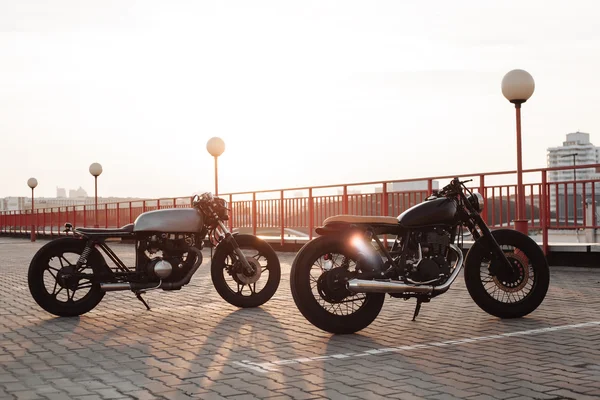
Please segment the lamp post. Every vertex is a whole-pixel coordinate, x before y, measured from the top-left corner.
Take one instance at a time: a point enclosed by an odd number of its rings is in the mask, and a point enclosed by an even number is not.
[[[517,150],[517,192],[516,211],[517,217],[514,221],[516,230],[526,234],[528,233],[527,220],[525,216],[525,196],[523,182],[521,139],[521,104],[525,102],[530,98],[534,91],[535,85],[533,78],[527,71],[516,69],[509,72],[504,76],[501,86],[503,95],[512,103],[515,105],[516,112]]]
[[[34,215],[35,211],[34,200],[34,189],[37,187],[38,183],[37,179],[36,179],[32,177],[28,179],[27,183],[28,185],[31,189],[32,201],[31,209],[32,219],[31,232],[30,239],[31,237],[31,242],[35,242],[36,238],[35,229]]]
[[[576,168],[573,169],[574,174],[573,193],[573,200],[574,204],[578,204],[577,197],[577,193],[576,172]],[[561,158],[568,157],[573,157],[573,165],[575,168],[576,164],[576,157],[579,153],[574,153],[572,154],[568,154],[560,156]],[[567,196],[567,200],[568,198],[568,190],[569,189],[565,188]],[[575,205],[575,209],[577,213],[577,208]],[[574,219],[577,218],[575,214]],[[567,214],[567,218],[568,220],[568,216]],[[568,199],[567,202],[568,204]]]
[[[215,183],[215,196],[218,196],[218,163],[217,158],[223,153],[225,149],[225,143],[221,138],[217,137],[213,137],[208,140],[206,147],[208,152],[214,157]]]
[[[94,176],[95,180],[95,222],[94,227],[98,228],[99,227],[98,222],[98,211],[97,180],[98,176],[103,172],[101,164],[97,163],[92,163],[89,168],[89,172]]]
[[[574,153],[572,154],[568,154],[560,156],[561,158],[568,157],[573,157],[573,166],[575,167],[576,165],[576,157],[578,154],[579,153]],[[573,172],[574,170],[574,181],[576,181],[576,170],[574,167]]]

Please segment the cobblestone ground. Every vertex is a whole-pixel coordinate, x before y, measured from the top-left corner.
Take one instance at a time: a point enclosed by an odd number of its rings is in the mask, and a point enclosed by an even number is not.
[[[335,336],[319,330],[306,321],[294,305],[289,288],[289,272],[294,253],[279,253],[282,264],[282,279],[277,296],[260,308],[239,310],[222,300],[212,286],[206,260],[190,284],[177,292],[156,291],[145,295],[153,310],[149,311],[129,292],[109,292],[96,309],[78,318],[57,318],[43,311],[32,299],[27,286],[26,273],[32,255],[43,243],[0,237],[0,399],[123,399],[127,398],[282,399],[375,399],[379,398],[484,399],[579,399],[600,398],[600,269],[552,268],[549,295],[537,311],[520,320],[500,320],[484,313],[471,300],[460,277],[448,293],[424,305],[416,323],[411,321],[414,303],[388,298],[378,319],[368,328],[354,335]],[[119,244],[112,247],[129,264],[133,264],[133,247]]]

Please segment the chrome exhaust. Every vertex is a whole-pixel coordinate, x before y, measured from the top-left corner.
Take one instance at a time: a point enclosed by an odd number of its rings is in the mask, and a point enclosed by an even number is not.
[[[107,292],[110,291],[114,291],[131,290],[131,283],[100,283],[100,287],[103,291]]]
[[[347,284],[348,290],[355,293],[412,293],[434,295],[438,295],[446,292],[457,277],[463,266],[463,252],[455,245],[450,243],[449,247],[454,250],[458,257],[452,273],[448,280],[444,284],[439,286],[427,285],[410,285],[399,281],[387,280],[389,281],[352,279]]]
[[[388,280],[388,281],[351,279],[348,283],[348,288],[351,292],[358,293],[404,293],[409,292],[423,294],[431,294],[433,291],[433,286],[429,285],[410,285],[397,281]]]

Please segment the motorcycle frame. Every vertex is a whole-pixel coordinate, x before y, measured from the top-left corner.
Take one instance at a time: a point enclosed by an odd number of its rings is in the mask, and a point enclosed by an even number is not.
[[[136,276],[139,272],[139,253],[136,247],[135,271],[129,268],[107,244],[105,240],[115,238],[135,240],[136,245],[140,237],[140,233],[132,231],[108,230],[99,230],[93,233],[87,232],[73,231],[70,224],[65,224],[65,232],[86,241],[86,245],[76,264],[76,270],[81,267],[93,248],[99,248],[116,265],[116,271],[107,265],[111,272],[110,279],[106,280],[106,276],[95,277],[93,274],[75,273],[76,276],[89,279],[93,282],[100,284],[104,291],[126,290],[130,289],[135,292],[139,292],[152,289],[177,290],[186,285],[202,263],[203,259],[201,252],[203,245],[202,239],[208,234],[208,238],[215,237],[216,247],[226,243],[230,244],[244,267],[253,271],[235,239],[235,235],[230,232],[217,213],[213,211],[210,217],[217,223],[204,226],[202,230],[196,234],[201,244],[200,248],[189,246],[186,250],[196,253],[197,259],[184,278],[176,282],[151,282],[131,282],[131,278]],[[216,235],[218,227],[223,234]]]
[[[447,197],[454,196],[457,203],[457,212],[454,219],[451,223],[414,228],[405,228],[400,226],[396,229],[392,230],[384,230],[378,229],[372,226],[364,227],[360,227],[351,224],[349,229],[357,229],[364,233],[366,243],[372,240],[376,242],[379,252],[384,255],[390,267],[384,271],[376,271],[381,276],[372,277],[376,279],[381,278],[387,278],[394,268],[403,267],[395,262],[392,253],[398,250],[399,242],[398,238],[402,237],[402,247],[398,255],[402,261],[407,254],[409,249],[407,245],[412,233],[424,230],[428,230],[438,226],[446,229],[451,232],[451,243],[455,243],[461,226],[465,226],[470,232],[475,241],[482,240],[486,241],[485,245],[489,248],[492,254],[502,263],[509,268],[511,268],[510,264],[504,253],[493,236],[491,231],[481,216],[479,212],[471,203],[465,194],[462,189],[466,190],[469,194],[473,195],[459,179],[455,177],[447,187],[450,193],[443,195]],[[393,234],[397,237],[389,251],[379,238],[377,234]],[[495,277],[498,266],[494,263],[490,269],[490,274]]]

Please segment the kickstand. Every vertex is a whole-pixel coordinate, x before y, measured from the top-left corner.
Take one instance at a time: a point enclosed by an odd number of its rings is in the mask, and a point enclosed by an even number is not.
[[[415,320],[419,313],[421,306],[422,302],[423,302],[421,298],[417,298],[417,302],[413,317],[412,321],[416,321]]]
[[[141,301],[147,309],[148,310],[150,310],[150,308],[146,301],[141,297],[141,293],[143,292],[135,292],[137,299]]]

